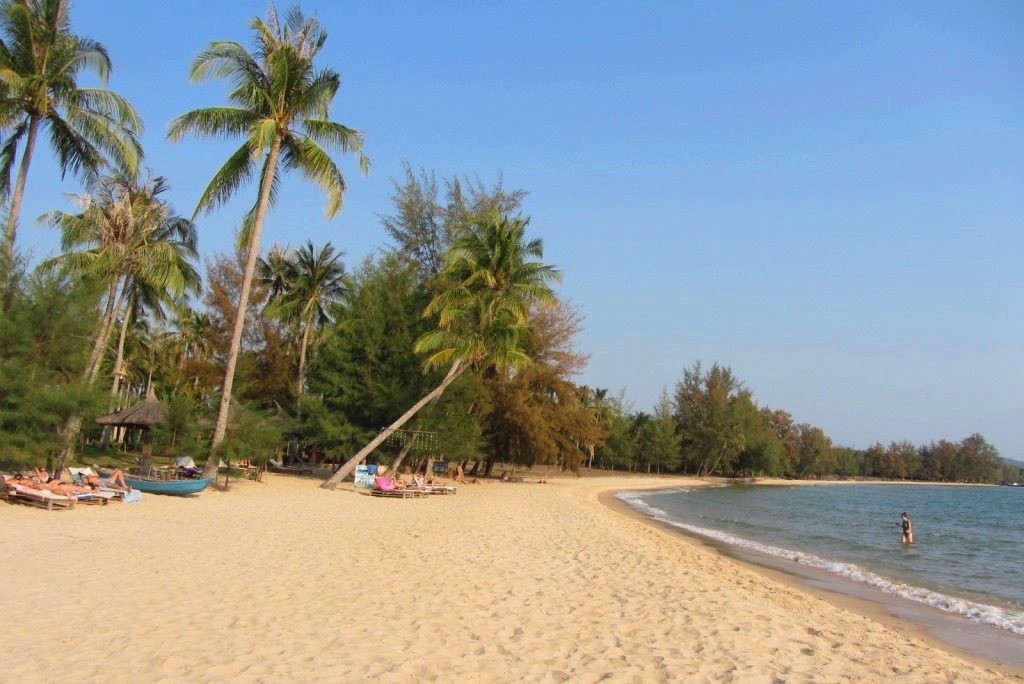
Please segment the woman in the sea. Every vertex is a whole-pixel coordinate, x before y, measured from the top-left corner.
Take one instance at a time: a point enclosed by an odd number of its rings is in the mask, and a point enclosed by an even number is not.
[[[912,524],[907,513],[903,512],[901,515],[901,520],[902,532],[901,543],[905,544],[914,542],[913,535]]]

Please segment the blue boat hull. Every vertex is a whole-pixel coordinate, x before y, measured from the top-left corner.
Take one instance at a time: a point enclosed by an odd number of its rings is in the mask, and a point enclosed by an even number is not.
[[[140,479],[126,475],[125,480],[130,487],[148,493],[181,496],[186,496],[200,493],[211,483],[213,478],[205,478],[181,480],[160,480]]]

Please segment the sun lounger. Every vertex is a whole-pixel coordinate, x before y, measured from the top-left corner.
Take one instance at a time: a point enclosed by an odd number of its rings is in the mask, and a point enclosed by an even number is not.
[[[96,491],[124,503],[136,503],[140,501],[142,497],[142,491],[135,489],[131,489],[125,490],[112,487],[107,487],[101,486]],[[110,477],[111,473],[109,469],[94,466],[93,468],[77,469],[69,469],[73,475],[80,474],[90,475],[104,477]]]
[[[414,476],[413,481],[416,488],[431,494],[441,495],[456,494],[458,489],[452,485],[446,485],[434,483],[426,483],[420,476]]]
[[[392,498],[419,498],[427,496],[427,492],[417,488],[398,488],[391,479],[392,478],[379,476],[375,478],[374,487],[370,492],[372,496]]]
[[[397,489],[389,491],[380,490],[376,488],[370,491],[371,496],[390,498],[422,498],[427,496],[426,492],[420,490],[410,489]]]
[[[11,482],[7,482],[8,496],[9,501],[31,505],[50,510],[64,510],[70,508],[74,503],[70,498],[45,490],[39,490]]]

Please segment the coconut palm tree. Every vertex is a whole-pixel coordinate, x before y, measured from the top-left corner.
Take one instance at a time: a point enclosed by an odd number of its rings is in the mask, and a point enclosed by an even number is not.
[[[212,209],[228,200],[259,169],[259,189],[257,199],[245,220],[240,236],[247,245],[247,257],[226,367],[219,410],[211,447],[215,448],[224,438],[247,305],[266,214],[276,195],[282,170],[298,170],[327,193],[326,217],[331,218],[340,210],[345,184],[344,176],[323,146],[347,153],[357,153],[362,172],[368,171],[368,159],[362,154],[363,138],[359,132],[326,118],[340,83],[340,74],[330,69],[315,69],[313,62],[328,36],[317,20],[305,18],[298,8],[289,10],[282,25],[272,4],[266,20],[254,19],[251,26],[255,34],[254,54],[234,42],[214,42],[195,59],[190,72],[193,82],[225,77],[235,84],[228,97],[233,106],[204,108],[186,113],[172,122],[169,137],[175,142],[190,134],[205,136],[243,136],[245,141],[216,173],[197,204],[196,213]],[[215,473],[217,459],[209,458],[205,474]]]
[[[531,362],[523,347],[528,333],[528,314],[532,304],[551,305],[555,298],[549,284],[560,279],[559,271],[536,260],[543,257],[542,240],[525,240],[526,219],[495,216],[461,229],[446,257],[446,265],[441,275],[447,285],[426,307],[424,316],[438,316],[438,327],[417,340],[415,351],[428,355],[423,363],[426,371],[447,366],[448,370],[442,382],[344,464],[322,487],[334,489],[363,459],[430,402],[440,397],[447,387],[471,367],[479,370],[520,368]]]
[[[181,391],[190,398],[197,401],[208,394],[201,385],[200,376],[196,371],[197,366],[209,362],[213,352],[213,324],[209,313],[194,311],[185,305],[176,309],[173,326],[176,331],[169,333],[171,340],[169,351],[171,356],[171,364],[175,370],[174,375],[175,379],[173,384],[175,392]]]
[[[63,173],[70,171],[92,183],[108,162],[134,176],[142,153],[137,137],[143,129],[139,117],[127,100],[105,88],[79,88],[77,76],[85,70],[92,71],[105,83],[112,67],[106,49],[98,42],[71,34],[68,0],[3,0],[0,4],[0,84],[0,125],[7,134],[0,149],[0,194],[9,195],[11,175],[21,148],[16,181],[9,201],[3,259],[8,266],[13,258],[15,237],[27,177],[40,131],[46,129]]]
[[[166,306],[175,308],[188,305],[171,294],[168,290],[155,286],[150,282],[130,275],[124,285],[127,294],[121,321],[113,370],[110,410],[114,410],[123,380],[128,376],[125,370],[125,346],[128,339],[130,329],[145,324],[147,315],[156,322],[162,323],[167,320]],[[189,260],[196,258],[194,228],[190,228],[185,242],[175,239],[173,235],[168,235],[166,239],[175,249],[172,258],[176,258],[179,262],[175,268],[181,271],[185,279],[184,289],[193,294],[198,294],[201,287],[201,277]],[[110,432],[109,425],[104,428],[103,444],[107,442]],[[164,226],[163,231],[169,231],[172,226]],[[176,216],[174,221],[185,221]]]
[[[120,175],[102,179],[97,195],[81,195],[76,200],[83,211],[76,214],[54,211],[49,214],[48,221],[62,231],[62,254],[43,263],[47,266],[56,266],[85,277],[102,279],[108,283],[99,330],[83,379],[92,382],[97,376],[110,335],[126,299],[133,289],[146,288],[179,296],[189,287],[194,287],[199,277],[189,261],[196,258],[197,233],[192,222],[175,215],[171,206],[158,197],[169,189],[164,177],[150,177],[143,181],[127,176]]]
[[[264,313],[270,313],[275,305],[282,300],[288,291],[291,283],[295,278],[295,270],[291,254],[288,249],[275,244],[269,250],[265,259],[261,257],[257,259],[256,276],[260,284],[267,289],[267,299],[264,309]]]
[[[196,235],[193,223],[174,215],[172,206],[158,198],[168,187],[164,178],[152,176],[143,182],[131,177],[118,176],[103,179],[96,197],[86,195],[78,198],[82,211],[78,215],[56,211],[49,214],[49,222],[61,229],[63,254],[44,262],[44,266],[57,267],[86,278],[99,279],[108,283],[97,333],[82,380],[87,384],[93,384],[100,370],[113,328],[129,295],[140,288],[166,292],[166,296],[179,297],[199,276],[188,260],[196,258]],[[65,428],[64,435],[66,446],[61,457],[61,466],[71,457],[73,444],[81,425],[81,415],[72,415]]]
[[[312,241],[308,241],[290,257],[280,250],[272,250],[266,261],[261,259],[258,268],[261,282],[270,289],[267,312],[284,320],[294,321],[298,328],[299,343],[298,370],[296,393],[298,405],[304,392],[306,380],[307,354],[315,331],[331,321],[331,310],[340,300],[346,290],[346,277],[342,260],[343,252],[337,252],[329,242],[317,252]]]

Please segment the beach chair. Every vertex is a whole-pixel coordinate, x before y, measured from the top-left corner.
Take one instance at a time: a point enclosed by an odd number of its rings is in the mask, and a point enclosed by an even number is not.
[[[397,487],[392,479],[388,477],[375,476],[374,487],[370,492],[371,496],[390,498],[419,498],[427,496],[426,492],[422,490],[411,488],[401,488]]]
[[[45,490],[39,490],[13,482],[6,482],[7,496],[9,502],[26,504],[50,510],[65,510],[72,507],[75,503],[68,497]]]
[[[425,491],[429,494],[443,495],[456,494],[458,489],[454,486],[425,482],[422,477],[417,475],[412,477],[415,488]]]
[[[95,493],[99,494],[110,500],[114,500],[124,503],[138,503],[142,497],[142,491],[135,489],[124,490],[111,487],[99,487]],[[73,478],[80,478],[83,475],[106,477],[110,477],[110,470],[96,466],[89,468],[68,468]],[[75,479],[76,483],[82,483],[77,479]]]

